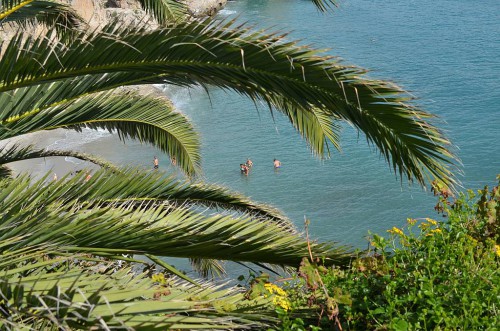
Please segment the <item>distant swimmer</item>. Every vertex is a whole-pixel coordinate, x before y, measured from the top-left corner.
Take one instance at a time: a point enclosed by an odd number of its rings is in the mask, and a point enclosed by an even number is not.
[[[53,181],[57,181],[58,179],[57,175],[55,172],[53,175]]]
[[[177,158],[173,157],[171,159],[172,166],[173,164],[175,166],[177,163],[176,159]]]
[[[249,167],[245,164],[240,164],[240,170],[242,174],[248,175],[249,171]]]
[[[158,156],[154,156],[154,162],[153,160],[154,165],[154,169],[157,170],[159,166],[159,161],[157,157]]]
[[[250,168],[253,166],[253,161],[252,163],[251,159],[247,158],[246,165],[249,169]]]
[[[92,176],[89,171],[86,172],[86,176],[84,180],[86,182],[88,182],[92,177]]]
[[[274,167],[275,169],[280,168],[281,168],[281,162],[279,160],[275,159],[274,160]]]

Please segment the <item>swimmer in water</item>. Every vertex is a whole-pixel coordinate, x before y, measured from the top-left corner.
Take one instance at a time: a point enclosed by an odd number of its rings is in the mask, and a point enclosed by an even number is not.
[[[249,170],[248,166],[247,166],[244,164],[240,164],[240,169],[242,174],[248,175]]]
[[[155,156],[153,161],[154,165],[154,169],[157,170],[159,166],[159,161],[157,157],[158,156]]]
[[[91,175],[90,171],[86,171],[86,176],[84,180],[86,182],[87,182],[91,179],[92,175]]]
[[[281,168],[281,162],[279,160],[275,159],[274,160],[274,168],[276,169]]]
[[[252,168],[253,164],[254,163],[250,160],[252,159],[247,158],[246,165],[248,168]]]

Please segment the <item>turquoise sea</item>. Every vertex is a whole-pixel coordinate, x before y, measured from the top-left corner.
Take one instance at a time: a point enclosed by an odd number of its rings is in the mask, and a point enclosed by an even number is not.
[[[457,147],[456,151],[463,164],[460,179],[465,187],[475,189],[494,184],[496,175],[500,173],[500,0],[443,0],[439,1],[389,0],[344,0],[333,14],[322,14],[307,0],[239,0],[230,2],[217,18],[248,22],[257,28],[275,31],[292,31],[288,38],[300,40],[317,48],[329,49],[326,53],[343,58],[346,63],[371,69],[370,77],[392,80],[402,86],[418,98],[419,105],[440,117],[440,124]],[[400,181],[375,151],[368,146],[363,135],[346,125],[342,137],[342,153],[334,152],[329,160],[318,160],[312,156],[307,146],[284,118],[278,116],[273,120],[265,106],[257,107],[249,100],[229,92],[211,88],[210,93],[194,88],[189,90],[169,87],[164,89],[181,111],[188,115],[202,134],[204,179],[246,194],[257,201],[270,203],[281,209],[302,229],[305,217],[311,220],[310,232],[314,238],[334,241],[366,248],[365,237],[369,231],[382,232],[391,227],[404,225],[407,217],[437,217],[433,209],[436,200],[429,191]],[[102,134],[93,141],[81,144],[81,149],[96,151],[117,162],[151,167],[154,154],[158,154],[162,168],[170,168],[168,159],[152,148],[133,142],[115,145],[112,137]],[[254,161],[254,167],[248,177],[240,175],[239,166],[248,156]],[[283,166],[278,173],[273,170],[273,158],[279,159]]]

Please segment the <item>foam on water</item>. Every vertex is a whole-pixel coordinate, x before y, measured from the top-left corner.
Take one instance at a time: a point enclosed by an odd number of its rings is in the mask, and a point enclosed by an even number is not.
[[[228,16],[236,14],[237,12],[233,10],[223,9],[218,12],[218,15],[224,16]]]
[[[111,135],[107,130],[100,129],[96,130],[85,128],[81,130],[83,132],[69,131],[69,130],[65,132],[65,137],[57,140],[51,144],[47,146],[46,150],[70,150],[75,149],[75,147],[81,146],[101,139],[107,137]]]

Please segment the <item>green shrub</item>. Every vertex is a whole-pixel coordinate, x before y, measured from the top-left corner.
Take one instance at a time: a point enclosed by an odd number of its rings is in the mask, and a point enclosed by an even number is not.
[[[370,330],[497,330],[500,322],[499,312],[500,308],[500,277],[499,270],[500,250],[499,239],[500,195],[498,186],[489,191],[487,187],[475,194],[471,190],[454,200],[446,191],[435,189],[440,198],[436,209],[447,218],[446,223],[427,218],[422,220],[408,219],[407,229],[391,228],[388,237],[371,235],[372,252],[354,262],[351,269],[344,271],[332,270],[322,278],[332,297],[338,288],[350,294],[352,301],[351,305],[340,305],[340,317],[346,329]]]
[[[454,198],[445,188],[434,186],[434,192],[441,197],[435,209],[445,217],[442,222],[431,219],[408,219],[406,229],[393,228],[388,231],[388,236],[370,235],[371,249],[353,262],[350,268],[343,270],[337,268],[329,269],[319,266],[318,261],[304,260],[297,276],[283,286],[287,293],[291,309],[281,312],[282,330],[338,329],[349,330],[498,330],[500,323],[500,276],[499,272],[500,252],[500,194],[498,186],[490,190],[486,187],[476,193],[469,191]],[[311,321],[311,316],[300,316],[301,306],[316,306],[318,311],[315,321]]]

